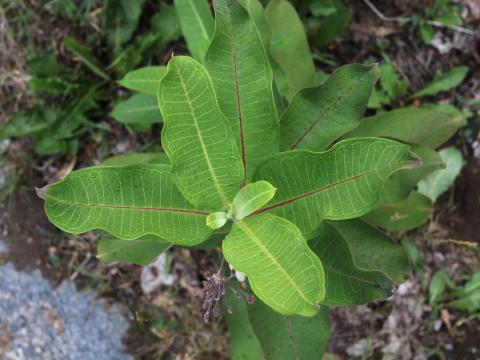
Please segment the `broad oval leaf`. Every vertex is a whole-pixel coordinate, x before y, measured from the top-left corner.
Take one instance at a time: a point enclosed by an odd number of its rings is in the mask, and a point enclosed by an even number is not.
[[[172,58],[168,65],[168,71],[163,79],[159,88],[158,99],[164,119],[164,124],[162,132],[162,144],[172,164],[172,176],[179,189],[189,201],[198,206],[204,206],[211,210],[227,210],[231,201],[240,188],[243,176],[243,170],[240,155],[235,142],[230,125],[219,109],[211,81],[209,75],[199,63],[191,58],[181,56]]]
[[[355,266],[362,270],[369,271],[378,271],[382,273],[395,283],[398,284],[408,280],[411,274],[411,266],[407,254],[401,245],[394,241],[384,233],[374,227],[359,219],[350,219],[352,220],[332,221],[327,221],[326,224],[335,229],[338,234],[347,244],[351,253]]]
[[[276,191],[276,188],[266,181],[261,180],[254,183],[251,183],[242,188],[233,200],[230,212],[233,217],[238,220],[241,220],[255,211],[259,209],[271,200]]]
[[[119,82],[119,84],[128,89],[137,91],[143,94],[156,96],[157,94],[159,84],[164,75],[165,75],[167,70],[166,66],[148,66],[150,67],[145,67],[128,72]]]
[[[176,188],[171,178],[168,165],[153,165],[149,164],[120,167],[92,167],[72,172],[64,179],[43,189],[46,213],[50,221],[62,230],[72,233],[81,233],[95,229],[102,229],[116,237],[127,240],[136,239],[149,234],[175,244],[189,246],[198,244],[206,240],[213,232],[205,224],[208,212],[197,208],[187,202]]]
[[[364,304],[370,301],[378,300],[387,298],[391,295],[392,285],[389,279],[383,273],[376,271],[365,271],[358,268],[355,264],[351,253],[347,243],[341,234],[329,223],[324,225],[322,233],[319,237],[309,241],[309,245],[321,260],[324,267],[325,275],[325,285],[326,289],[325,298],[321,303],[330,306],[342,306]]]
[[[463,123],[463,118],[460,116],[455,116],[442,112],[427,109],[405,108],[391,111],[370,117],[364,119],[356,129],[347,134],[344,138],[350,138],[370,136],[391,138],[415,144],[420,144],[435,148],[439,146],[449,139],[458,129]]]
[[[147,130],[153,123],[162,123],[162,117],[158,107],[157,99],[154,96],[141,94],[136,94],[116,104],[110,115],[117,121],[127,125],[139,126],[139,130]]]
[[[308,247],[305,239],[297,227],[289,221],[270,214],[254,216],[235,222],[230,233],[223,242],[222,249],[226,260],[237,270],[247,275],[252,289],[259,298],[274,310],[284,314],[297,314],[307,316],[313,316],[318,310],[318,303],[324,298],[324,278],[323,269],[320,261]]]
[[[318,227],[323,219],[339,220],[353,218],[363,215],[373,208],[377,200],[385,182],[392,173],[402,169],[411,168],[416,163],[412,160],[409,146],[392,140],[369,138],[363,138],[344,141],[338,143],[326,152],[318,153],[307,151],[290,151],[276,155],[264,162],[257,171],[255,178],[269,181],[273,186],[277,187],[277,192],[271,202],[265,207],[255,213],[262,213],[268,211],[292,221],[300,228],[303,234],[307,236]]]
[[[358,126],[364,114],[370,95],[379,75],[378,67],[354,64],[342,67],[335,72],[323,83],[319,86],[302,90],[294,97],[281,118],[281,150],[296,149],[323,150],[335,140]]]
[[[263,349],[266,360],[321,360],[327,348],[330,331],[329,309],[325,306],[321,306],[319,312],[311,317],[306,317],[295,315],[287,316],[276,313],[258,300],[253,306],[248,307],[250,321],[257,337]]]
[[[431,215],[433,210],[431,200],[426,196],[414,191],[404,201],[388,204],[382,204],[372,211],[364,216],[363,219],[370,224],[376,225],[388,230],[395,231],[404,231],[414,229],[426,222]]]
[[[244,168],[245,182],[252,179],[255,168],[262,160],[274,153],[278,152],[279,146],[279,133],[278,120],[272,88],[273,84],[273,76],[269,61],[256,26],[247,13],[236,1],[228,0],[216,0],[215,4],[216,22],[215,34],[205,60],[206,66],[212,78],[220,108],[231,123],[236,142],[240,151]]]
[[[149,264],[162,253],[173,245],[158,238],[151,236],[145,236],[135,240],[111,239],[102,239],[98,242],[97,249],[97,257],[104,262],[111,262],[118,261],[131,263],[145,266]]]
[[[215,25],[214,24],[214,20],[207,0],[175,0],[174,2],[175,6],[182,30],[182,32],[192,56],[198,61],[203,62],[207,50],[213,37]]]
[[[284,0],[271,0],[265,10],[265,18],[271,30],[271,39],[270,48],[273,59],[283,71],[286,77],[288,88],[285,95],[289,100],[300,90],[314,85],[315,75],[315,68],[304,27],[301,20],[292,4],[288,1]]]

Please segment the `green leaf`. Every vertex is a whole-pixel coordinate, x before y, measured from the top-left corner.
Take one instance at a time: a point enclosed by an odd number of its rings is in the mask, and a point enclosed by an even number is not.
[[[102,239],[98,242],[97,249],[97,257],[104,262],[111,262],[118,261],[131,263],[145,266],[149,264],[157,257],[171,247],[170,243],[162,241],[156,237],[150,236],[145,236],[141,238],[133,240],[111,239]]]
[[[294,315],[290,316],[284,316],[273,311],[258,300],[253,306],[248,307],[250,320],[263,349],[266,360],[279,360],[306,359],[311,360],[315,359],[320,360],[327,348],[328,340],[330,333],[330,324],[328,308],[323,305],[317,314],[311,317],[306,317]]]
[[[343,66],[333,74],[320,86],[300,91],[294,98],[281,118],[281,149],[299,149],[322,150],[329,146],[334,140],[355,128],[363,117],[364,112],[373,87],[378,78],[379,74],[377,66],[354,65]]]
[[[249,317],[246,303],[243,298],[239,299],[231,296],[230,301],[233,312],[232,314],[225,314],[225,317],[230,335],[230,340],[229,344],[232,360],[239,360],[262,359],[262,350],[259,342],[253,330]]]
[[[227,222],[228,220],[228,216],[226,212],[215,212],[210,214],[209,214],[206,220],[206,222],[207,226],[215,230],[222,228]]]
[[[445,291],[447,287],[453,287],[454,285],[451,280],[447,272],[443,269],[436,272],[432,277],[429,286],[428,290],[429,294],[429,304],[435,304]]]
[[[213,17],[207,0],[175,0],[174,2],[176,11],[180,21],[181,28],[189,49],[193,57],[198,61],[203,62],[205,55],[213,37],[215,26]]]
[[[318,304],[324,297],[324,277],[322,265],[318,259],[308,247],[305,239],[296,226],[284,219],[268,214],[263,214],[234,222],[232,230],[223,242],[222,249],[226,260],[237,270],[247,275],[252,289],[259,298],[266,304],[282,314],[297,314],[307,316],[313,316],[318,310]]]
[[[446,165],[445,169],[438,170],[432,173],[424,179],[418,184],[418,192],[430,198],[434,203],[438,197],[450,188],[459,174],[464,164],[464,160],[461,151],[453,147],[449,147],[442,150],[438,153]]]
[[[128,165],[151,164],[169,164],[169,160],[165,153],[130,153],[126,154],[118,155],[108,158],[101,162],[101,166],[124,166]]]
[[[124,124],[135,125],[139,125],[141,130],[147,130],[153,123],[162,123],[162,117],[159,109],[157,100],[154,96],[141,94],[135,94],[129,98],[121,101],[115,105],[110,115],[117,121]]]
[[[434,29],[431,25],[427,24],[422,24],[419,29],[419,33],[420,37],[425,44],[431,44],[435,34],[435,30]]]
[[[382,273],[395,283],[399,284],[407,280],[411,274],[411,269],[409,260],[406,253],[402,247],[385,234],[360,219],[351,219],[353,220],[335,221],[327,221],[326,223],[331,227],[335,229],[338,234],[347,244],[352,255],[355,266],[362,270],[369,271],[378,271]]]
[[[325,280],[326,294],[322,303],[331,306],[340,306],[364,304],[370,301],[385,299],[391,295],[391,291],[392,285],[390,281],[385,275],[378,271],[366,271],[362,270],[355,265],[350,249],[342,234],[337,231],[333,225],[329,222],[323,226],[323,231],[319,237],[309,241],[310,248],[315,252],[322,262],[325,273]]]
[[[431,199],[417,192],[412,192],[406,200],[397,203],[389,204],[382,204],[362,218],[370,224],[376,225],[388,230],[395,231],[404,231],[414,229],[418,227],[427,221],[433,211]]]
[[[194,207],[185,200],[175,187],[171,178],[168,165],[150,165],[135,165],[123,167],[93,167],[72,172],[64,179],[41,190],[41,194],[45,199],[45,209],[49,220],[62,230],[72,233],[81,233],[95,229],[103,229],[115,237],[126,240],[137,239],[142,236],[150,234],[175,244],[189,246],[201,243],[213,233],[205,224],[208,212]]]
[[[313,42],[317,45],[323,46],[328,44],[344,34],[350,23],[352,16],[352,11],[350,7],[344,4],[342,0],[334,0],[330,2],[335,8],[336,11],[318,21],[318,25],[312,30],[313,34]]]
[[[93,72],[97,75],[105,80],[109,80],[109,77],[101,67],[101,66],[91,53],[90,49],[76,41],[74,38],[66,36],[64,40],[64,43],[68,50],[69,50],[83,63]]]
[[[270,48],[273,58],[283,71],[286,76],[288,84],[287,98],[290,99],[300,90],[314,85],[315,69],[306,34],[301,20],[292,4],[285,0],[271,0],[265,10],[265,18],[271,30],[271,39]]]
[[[179,189],[189,201],[198,206],[204,206],[210,210],[226,210],[234,196],[239,190],[243,175],[241,158],[234,139],[230,125],[218,107],[217,101],[209,75],[199,63],[188,57],[175,57],[168,63],[168,71],[159,88],[158,99],[164,119],[164,125],[162,131],[162,144],[172,164],[172,177]]]
[[[37,133],[50,127],[59,117],[59,111],[53,108],[37,106],[26,111],[14,114],[6,123],[0,125],[0,139],[5,139],[15,137],[23,137]]]
[[[480,272],[476,272],[478,273],[473,274],[470,279],[466,282],[465,286],[457,289],[451,294],[457,298],[450,305],[455,308],[467,311],[472,314],[479,311],[480,307]]]
[[[237,220],[241,220],[260,208],[270,201],[273,197],[276,191],[276,188],[266,181],[261,180],[247,185],[239,191],[233,200],[231,209],[229,213]]]
[[[404,108],[383,113],[370,117],[364,119],[357,128],[347,134],[344,138],[367,137],[384,137],[397,139],[408,143],[421,144],[434,148],[438,147],[450,138],[458,129],[462,124],[462,117],[454,116],[441,112],[426,109]]]
[[[128,89],[137,91],[143,94],[156,96],[157,94],[159,84],[161,80],[167,71],[166,66],[150,66],[134,70],[126,74],[124,78],[119,81],[119,84]]]
[[[363,138],[339,142],[326,152],[316,153],[301,150],[282,153],[272,157],[263,163],[256,173],[255,178],[267,180],[278,189],[272,201],[265,207],[256,212],[260,213],[270,211],[295,223],[307,237],[311,231],[317,229],[323,219],[339,220],[353,218],[363,215],[372,209],[376,202],[385,182],[391,174],[399,170],[413,167],[409,146],[390,140],[370,138]]]
[[[444,91],[447,91],[456,87],[462,83],[466,76],[469,70],[468,66],[457,66],[452,69],[448,72],[438,76],[434,78],[434,80],[424,88],[417,92],[412,95],[413,98],[417,98],[427,96],[431,96]]]
[[[265,52],[258,30],[246,11],[236,1],[226,0],[219,0],[215,2],[216,24],[216,31],[211,45],[206,56],[206,66],[212,78],[220,108],[231,123],[236,142],[241,152],[241,156],[244,169],[244,182],[252,179],[255,168],[265,158],[278,151],[279,128],[272,88],[273,77],[269,60]]]
[[[103,4],[103,9],[101,19],[101,25],[107,37],[109,43],[113,48],[114,55],[120,52],[122,45],[130,39],[137,26],[145,0],[138,0],[134,1],[128,0],[106,0]]]

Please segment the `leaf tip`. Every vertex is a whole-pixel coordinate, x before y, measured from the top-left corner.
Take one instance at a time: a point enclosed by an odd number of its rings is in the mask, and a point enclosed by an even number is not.
[[[37,187],[36,186],[35,190],[38,197],[43,200],[46,200],[46,187],[39,188]]]

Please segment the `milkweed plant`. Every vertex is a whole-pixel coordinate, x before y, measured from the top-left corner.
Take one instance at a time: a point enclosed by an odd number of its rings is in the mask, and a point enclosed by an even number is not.
[[[344,65],[325,79],[316,71],[303,26],[293,6],[287,0],[271,0],[265,9],[258,0],[214,0],[214,17],[207,1],[175,0],[175,6],[191,56],[173,56],[166,66],[147,67],[130,72],[120,83],[127,88],[157,97],[163,120],[161,143],[165,153],[130,154],[97,166],[74,171],[63,179],[40,190],[49,220],[63,231],[78,234],[98,228],[109,234],[111,239],[99,242],[99,252],[113,249],[114,259],[146,264],[171,246],[220,248],[223,260],[219,268],[206,276],[204,314],[206,322],[225,312],[230,332],[232,357],[240,359],[320,359],[327,346],[329,331],[328,308],[361,304],[390,297],[395,286],[407,280],[410,275],[410,264],[401,246],[387,236],[382,230],[407,230],[419,226],[431,213],[431,200],[415,191],[418,181],[443,165],[435,149],[449,138],[462,123],[456,116],[425,109],[405,108],[363,118],[368,101],[379,74],[378,65]]]

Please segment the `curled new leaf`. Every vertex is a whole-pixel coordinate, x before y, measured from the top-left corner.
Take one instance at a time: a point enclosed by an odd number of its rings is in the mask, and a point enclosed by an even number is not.
[[[230,212],[233,217],[238,220],[241,220],[260,208],[271,200],[275,193],[276,188],[266,181],[261,180],[247,185],[239,191],[233,200]]]

